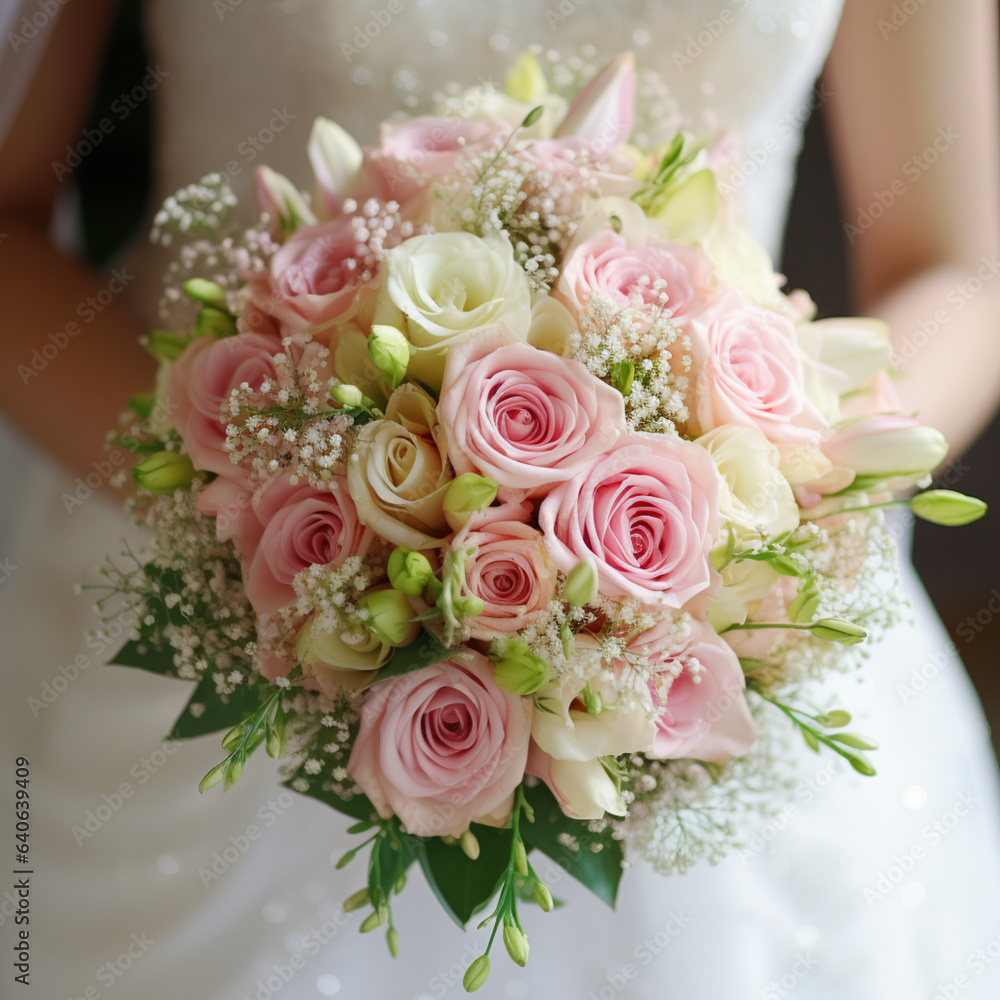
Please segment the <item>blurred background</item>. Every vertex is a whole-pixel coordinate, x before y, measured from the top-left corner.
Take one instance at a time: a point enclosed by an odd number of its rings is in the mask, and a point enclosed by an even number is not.
[[[989,503],[994,512],[976,524],[955,531],[921,523],[917,524],[914,553],[916,565],[980,694],[990,722],[995,747],[1000,754],[1000,585],[995,569],[1000,540],[1000,421],[996,420],[969,452],[942,474],[940,485],[977,496]],[[851,315],[854,309],[846,261],[847,240],[827,143],[822,99],[817,101],[806,130],[781,267],[792,287],[808,288],[822,316]],[[83,253],[95,265],[105,264],[129,239],[145,237],[150,176],[153,101],[141,105],[74,171],[75,188],[71,207],[83,221]],[[99,88],[94,98],[95,120],[114,97],[143,77],[149,62],[141,30],[141,0],[123,0],[104,62]]]

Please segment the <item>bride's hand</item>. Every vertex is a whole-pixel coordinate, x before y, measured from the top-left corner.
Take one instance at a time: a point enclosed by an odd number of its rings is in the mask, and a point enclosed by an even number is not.
[[[152,384],[153,362],[136,348],[137,327],[107,279],[56,249],[50,235],[53,207],[62,188],[51,165],[65,159],[65,147],[79,142],[115,5],[114,0],[90,0],[65,6],[0,154],[0,290],[5,361],[0,367],[0,398],[4,412],[29,435],[77,472],[92,473],[91,462],[102,460],[105,433],[115,426],[124,399]]]
[[[891,0],[848,0],[825,78],[832,92],[828,117],[834,140],[857,305],[861,311],[883,317],[892,324],[897,364],[906,375],[898,384],[906,409],[919,410],[923,420],[943,431],[952,446],[952,458],[965,449],[994,413],[1000,394],[1000,159],[997,61],[997,10],[994,0],[964,0],[960,3],[901,4]]]

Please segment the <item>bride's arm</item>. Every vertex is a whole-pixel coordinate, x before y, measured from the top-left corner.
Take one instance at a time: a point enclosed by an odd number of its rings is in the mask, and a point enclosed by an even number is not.
[[[1000,165],[996,5],[994,0],[963,0],[959,3],[902,4],[891,0],[847,0],[844,18],[825,74],[830,89],[829,116],[842,192],[855,291],[861,311],[886,318],[893,327],[897,364],[906,374],[898,385],[905,405],[944,432],[957,455],[987,424],[1000,399]]]
[[[50,164],[65,159],[65,147],[79,142],[115,3],[111,0],[66,4],[23,104],[0,151],[0,294],[3,305],[0,323],[5,361],[0,367],[0,404],[9,417],[71,468],[91,472],[90,463],[101,458],[104,433],[113,426],[125,398],[152,383],[152,363],[136,345],[136,327],[117,297],[98,314],[86,302],[107,287],[107,280],[57,251],[49,238],[51,213],[60,185]]]

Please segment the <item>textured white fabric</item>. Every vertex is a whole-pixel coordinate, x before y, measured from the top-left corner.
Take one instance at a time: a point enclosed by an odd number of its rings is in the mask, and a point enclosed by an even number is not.
[[[232,791],[197,795],[196,781],[219,757],[218,741],[209,738],[163,751],[161,738],[187,698],[186,685],[99,664],[107,658],[83,639],[91,618],[71,589],[128,528],[122,516],[96,497],[68,512],[63,497],[78,487],[39,455],[5,434],[4,461],[19,489],[4,510],[12,572],[0,588],[0,627],[7,666],[0,712],[3,759],[25,752],[32,759],[36,877],[32,937],[37,996],[142,1000],[313,1000],[325,996],[403,1000],[462,996],[460,976],[485,939],[464,937],[446,920],[417,872],[395,910],[404,950],[392,963],[381,934],[358,935],[359,914],[343,916],[336,904],[365,879],[360,864],[337,873],[331,863],[346,847],[345,820],[311,800],[282,798],[269,760],[255,760]],[[626,874],[616,917],[569,878],[553,878],[553,892],[571,904],[548,915],[524,908],[533,951],[527,970],[518,969],[496,948],[493,979],[478,995],[491,998],[734,1000],[794,996],[800,1000],[927,1000],[965,974],[958,996],[982,1000],[1000,997],[1000,963],[975,958],[1000,934],[1000,864],[995,769],[984,722],[971,687],[911,569],[905,575],[917,625],[898,627],[875,653],[862,684],[839,678],[840,702],[858,706],[858,728],[880,738],[877,779],[833,772],[829,758],[803,755],[802,775],[787,823],[769,830],[769,849],[665,881],[640,869]],[[661,69],[681,105],[744,128],[746,150],[765,149],[757,168],[747,170],[746,196],[754,230],[774,251],[779,238],[810,88],[828,48],[839,12],[839,3],[552,0],[549,5],[402,1],[368,46],[349,61],[341,49],[385,2],[170,0],[151,8],[153,55],[169,75],[160,89],[159,194],[236,160],[238,193],[248,197],[253,165],[262,159],[305,183],[303,151],[311,117],[322,112],[363,135],[396,105],[407,67],[429,88],[499,70],[522,45],[634,47],[643,62]],[[239,144],[268,124],[276,108],[297,116],[251,163]],[[144,250],[131,258],[146,282],[139,302],[149,314],[163,261]],[[134,951],[119,979],[105,964],[129,953]],[[682,66],[689,38],[703,51]],[[81,653],[87,666],[63,683]],[[545,11],[568,12],[550,27]]]

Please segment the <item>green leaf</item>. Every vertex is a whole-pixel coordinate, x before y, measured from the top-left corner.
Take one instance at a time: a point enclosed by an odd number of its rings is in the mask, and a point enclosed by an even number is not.
[[[425,630],[412,644],[397,649],[386,664],[379,670],[376,683],[394,677],[406,674],[440,662],[452,655],[454,651],[445,646],[434,636]]]
[[[189,738],[228,729],[240,723],[260,707],[266,696],[261,687],[254,684],[239,684],[231,695],[221,696],[216,691],[216,686],[210,671],[198,684],[187,705],[176,721],[168,737],[172,740]],[[204,711],[196,717],[189,710],[192,704],[205,705]]]
[[[442,906],[451,918],[462,927],[493,898],[510,860],[512,831],[473,824],[471,828],[479,843],[479,857],[474,861],[469,858],[458,844],[447,845],[439,838],[429,838],[418,844],[418,857],[427,880]]]
[[[864,735],[855,733],[841,733],[831,737],[832,740],[851,748],[859,750],[876,750],[879,746],[877,742]]]
[[[399,877],[404,874],[415,859],[418,839],[404,835],[395,821],[392,829],[379,835],[372,847],[369,863],[368,882],[369,897],[373,906],[377,908],[388,903]]]
[[[161,675],[172,675],[174,671],[174,650],[171,646],[162,647],[152,641],[148,636],[148,629],[142,629],[139,640],[128,640],[108,664],[142,669]]]
[[[345,799],[328,787],[324,787],[321,781],[314,776],[309,776],[301,765],[292,776],[282,784],[291,790],[315,799],[343,814],[357,820],[375,823],[379,821],[377,812],[367,796],[360,792],[349,799]],[[298,778],[305,778],[310,784],[306,791],[300,792],[293,787]]]
[[[799,729],[802,736],[807,745],[815,752],[820,752],[820,745],[817,736],[809,729],[800,726]]]
[[[614,907],[622,871],[622,851],[620,842],[612,839],[610,827],[598,834],[591,833],[586,822],[569,818],[563,814],[551,792],[544,784],[540,783],[532,788],[525,787],[524,795],[536,814],[535,822],[521,825],[521,834],[526,844],[543,852],[612,907]],[[579,847],[577,851],[568,850],[558,839],[564,832],[574,837]],[[593,850],[599,844],[600,850]]]

